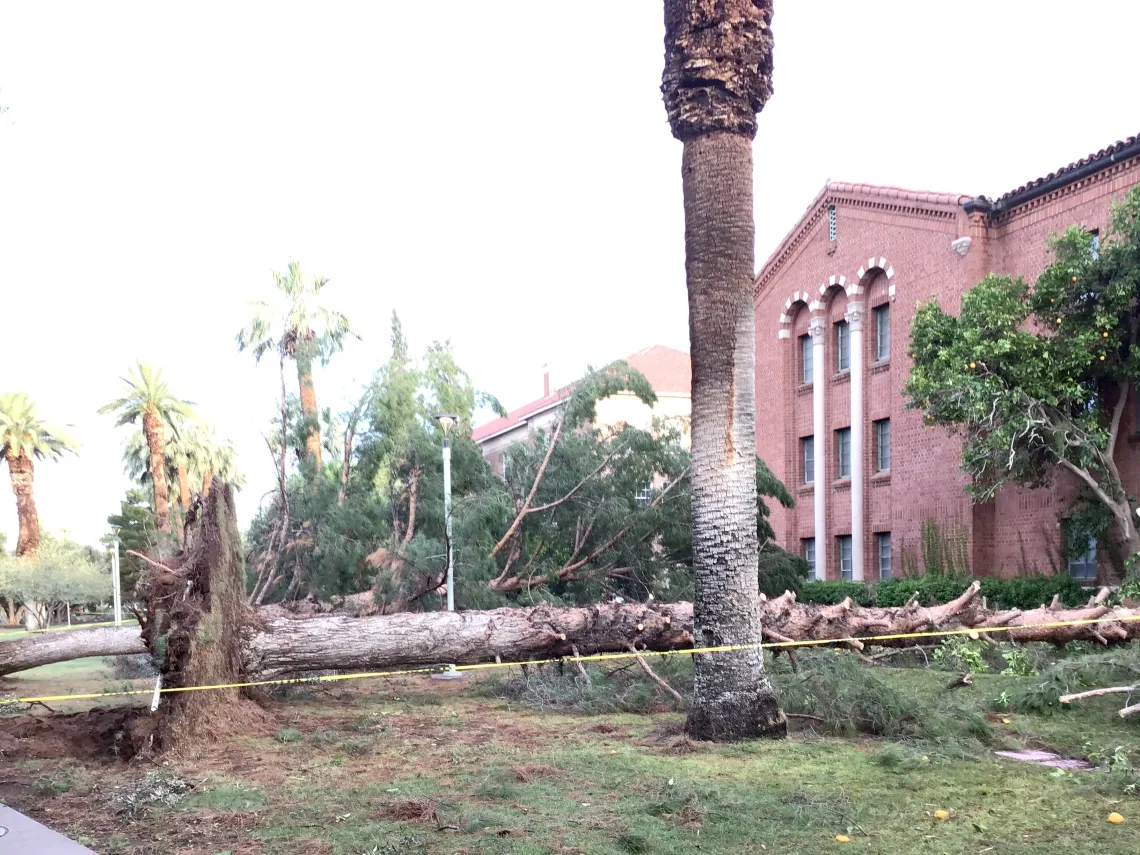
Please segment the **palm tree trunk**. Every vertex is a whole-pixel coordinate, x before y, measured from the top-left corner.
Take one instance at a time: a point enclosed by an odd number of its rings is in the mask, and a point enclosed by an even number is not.
[[[754,249],[752,139],[755,133],[755,116],[769,93],[770,5],[750,0],[723,0],[715,5],[697,0],[666,0],[666,63],[662,86],[673,134],[684,143],[682,165],[692,370],[692,492],[695,647],[757,643],[762,637],[758,583],[755,408],[755,331],[752,300]],[[694,697],[686,720],[686,731],[695,738],[728,739],[786,735],[786,720],[764,670],[762,650],[751,650],[694,655]]]
[[[207,496],[208,497],[213,477],[213,470],[208,468],[203,476],[202,483],[201,495],[204,500]]]
[[[158,415],[148,410],[143,416],[143,426],[150,457],[150,466],[157,530],[161,533],[171,533],[171,526],[169,510],[169,495],[166,477],[164,453],[164,437],[162,424]]]
[[[303,341],[297,345],[294,356],[298,374],[301,414],[308,431],[305,441],[304,455],[315,467],[318,472],[321,467],[321,446],[318,409],[312,373],[311,343]]]
[[[9,451],[6,457],[9,469],[12,488],[16,498],[18,521],[18,537],[15,556],[33,555],[38,552],[40,541],[39,521],[33,493],[34,467],[32,459],[23,451],[18,455],[14,455]]]
[[[179,501],[183,518],[185,516],[190,504],[190,487],[189,474],[186,465],[180,462],[177,467],[177,472],[179,483]]]

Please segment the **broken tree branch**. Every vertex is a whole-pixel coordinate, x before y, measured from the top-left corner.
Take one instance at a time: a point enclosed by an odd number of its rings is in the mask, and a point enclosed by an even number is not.
[[[629,650],[633,652],[637,662],[645,673],[657,684],[676,699],[678,703],[684,706],[685,702],[683,696],[666,681],[654,672],[642,656],[638,653],[637,649],[634,645],[630,645]]]

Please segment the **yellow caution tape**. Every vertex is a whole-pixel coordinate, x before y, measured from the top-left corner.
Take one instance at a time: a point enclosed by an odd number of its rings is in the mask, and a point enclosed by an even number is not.
[[[889,634],[873,636],[802,640],[686,648],[664,651],[616,652],[509,662],[494,662],[449,666],[440,666],[310,677],[239,682],[233,683],[159,688],[161,694],[281,685],[294,685],[439,673],[444,670],[469,671],[575,662],[585,663],[629,659],[640,657],[735,652],[757,649],[776,649],[857,643],[864,644],[885,641],[942,637],[1081,626],[1108,623],[1140,621],[1140,615],[1133,615],[996,627],[982,627]],[[0,707],[15,704],[40,703],[137,695],[154,695],[154,688],[113,692],[85,693],[0,700]]]

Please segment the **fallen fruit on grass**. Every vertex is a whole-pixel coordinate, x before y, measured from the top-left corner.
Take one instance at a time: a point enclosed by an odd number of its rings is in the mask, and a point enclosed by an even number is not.
[[[850,838],[848,836],[841,834],[835,836],[835,841],[842,843],[850,842]]]
[[[1108,815],[1108,822],[1115,824],[1121,824],[1125,821],[1123,816],[1117,812],[1113,812]]]
[[[941,820],[945,820],[949,818],[949,812],[945,810],[939,810],[934,813],[935,818]]]

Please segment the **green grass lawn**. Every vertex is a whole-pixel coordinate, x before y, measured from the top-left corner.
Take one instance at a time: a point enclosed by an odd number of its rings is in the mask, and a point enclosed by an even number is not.
[[[889,855],[979,853],[1129,853],[1140,851],[1140,799],[1123,785],[1126,779],[1103,772],[1066,773],[993,756],[995,748],[1046,747],[1078,757],[1120,747],[1140,767],[1140,723],[1118,719],[1119,699],[1101,699],[1054,715],[985,713],[1002,691],[1012,695],[1037,678],[978,674],[974,686],[947,694],[947,672],[883,668],[867,690],[890,699],[894,691],[946,719],[922,726],[923,736],[837,738],[798,729],[785,741],[716,745],[694,744],[680,736],[681,713],[569,712],[621,696],[632,706],[667,708],[671,701],[631,671],[600,684],[605,689],[593,695],[549,692],[538,710],[501,680],[443,686],[422,677],[298,689],[273,707],[270,722],[185,749],[156,774],[175,776],[195,785],[190,795],[126,814],[114,808],[119,792],[166,793],[168,788],[142,783],[145,767],[60,760],[16,761],[29,788],[4,797],[102,853],[227,853],[234,855],[396,855],[400,853],[558,855],[562,853],[775,853],[811,855],[836,849]],[[683,688],[685,662],[654,665]],[[1112,810],[1126,816],[1122,826],[1106,822]],[[783,685],[805,676],[784,674]]]

